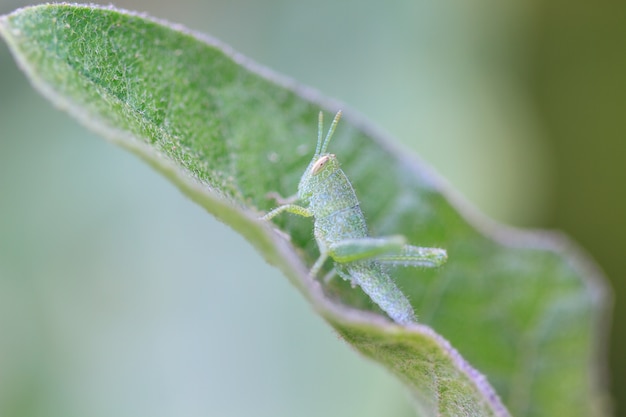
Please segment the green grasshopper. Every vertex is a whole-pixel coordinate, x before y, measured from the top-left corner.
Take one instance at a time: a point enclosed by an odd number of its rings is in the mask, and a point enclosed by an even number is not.
[[[325,138],[322,143],[323,113],[319,113],[317,146],[312,160],[301,178],[296,195],[286,199],[275,198],[282,205],[267,213],[262,219],[269,220],[283,212],[288,212],[302,216],[314,218],[314,235],[321,255],[314,264],[310,272],[311,278],[316,278],[326,260],[330,257],[334,262],[334,268],[326,278],[330,279],[335,273],[344,279],[350,281],[353,287],[357,285],[384,311],[398,324],[415,323],[415,314],[409,301],[386,272],[384,265],[438,267],[447,260],[447,253],[445,249],[417,247],[406,244],[406,240],[403,236],[369,237],[367,226],[356,195],[350,182],[341,168],[335,155],[326,152],[330,140],[341,116],[340,110],[336,115]],[[305,203],[306,207],[294,204],[298,201]]]

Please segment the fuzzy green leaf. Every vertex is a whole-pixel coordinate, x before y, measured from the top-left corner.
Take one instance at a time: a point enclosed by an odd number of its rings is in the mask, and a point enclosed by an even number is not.
[[[354,185],[373,235],[403,234],[411,244],[447,248],[450,261],[439,270],[400,269],[393,275],[414,306],[421,324],[405,328],[391,323],[363,292],[338,279],[325,287],[309,279],[307,272],[318,255],[309,220],[280,215],[273,226],[257,218],[275,205],[266,193],[293,194],[315,147],[317,111],[337,108],[314,93],[270,73],[212,39],[146,17],[109,8],[72,5],[47,5],[22,9],[0,19],[0,30],[16,59],[38,90],[60,107],[108,139],[132,151],[161,172],[193,200],[247,238],[269,262],[283,271],[315,308],[353,347],[395,373],[413,392],[420,416],[507,416],[509,411],[516,416],[605,416],[600,355],[604,335],[600,332],[606,301],[604,286],[580,254],[573,254],[562,237],[516,232],[467,215],[463,203],[440,183],[439,179],[413,158],[404,155],[348,113],[330,146]]]

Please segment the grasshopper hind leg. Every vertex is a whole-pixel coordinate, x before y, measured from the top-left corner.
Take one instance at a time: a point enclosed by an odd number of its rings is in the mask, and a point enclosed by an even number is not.
[[[439,267],[447,261],[447,250],[437,248],[419,247],[405,244],[399,252],[386,253],[376,256],[376,261],[384,265],[402,266],[409,267],[425,267],[434,268]]]

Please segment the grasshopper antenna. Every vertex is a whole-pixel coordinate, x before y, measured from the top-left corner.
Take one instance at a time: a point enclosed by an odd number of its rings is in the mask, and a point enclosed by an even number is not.
[[[322,138],[323,120],[323,113],[324,112],[320,111],[318,117],[318,137],[317,144],[314,156],[315,159],[320,154],[322,142]]]
[[[320,148],[322,131],[323,127],[323,114],[324,113],[320,112],[318,121],[318,144],[316,150],[316,157],[326,152],[327,147],[333,134],[340,119],[342,114],[340,109],[336,114],[325,138],[323,143]]]

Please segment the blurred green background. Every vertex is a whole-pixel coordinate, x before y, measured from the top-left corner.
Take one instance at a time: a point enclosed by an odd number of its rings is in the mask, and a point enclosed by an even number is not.
[[[0,416],[294,416],[412,416],[410,400],[400,384],[379,367],[355,355],[312,310],[279,272],[266,265],[244,240],[180,194],[173,186],[136,158],[85,130],[34,92],[2,43],[0,54]],[[315,2],[266,0],[160,1],[117,1],[116,6],[141,11],[214,35],[255,60],[342,101],[416,152],[482,211],[495,219],[518,226],[563,229],[596,258],[611,280],[616,295],[609,368],[618,415],[626,417],[626,323],[624,317],[626,216],[626,162],[626,2],[616,0],[584,1],[515,0],[425,1],[319,0]],[[3,0],[0,4],[1,14],[34,2]]]

